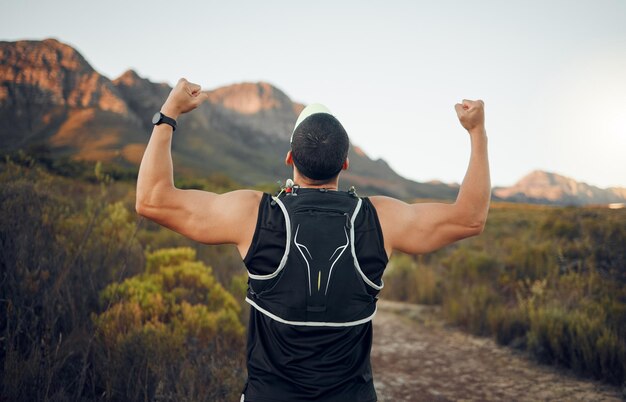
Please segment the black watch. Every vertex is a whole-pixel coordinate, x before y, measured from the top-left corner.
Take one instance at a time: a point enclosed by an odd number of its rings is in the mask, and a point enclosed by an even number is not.
[[[176,120],[165,115],[159,111],[152,118],[152,123],[155,125],[159,125],[164,123],[170,125],[173,129],[175,132],[177,125],[177,124]]]

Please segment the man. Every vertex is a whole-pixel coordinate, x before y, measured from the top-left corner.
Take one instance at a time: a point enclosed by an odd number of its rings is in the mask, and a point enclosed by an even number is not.
[[[293,181],[278,198],[253,190],[239,190],[220,195],[196,190],[178,190],[173,183],[173,169],[170,150],[175,119],[195,108],[208,98],[197,85],[181,78],[153,120],[155,126],[139,170],[136,207],[139,214],[197,241],[207,244],[236,244],[249,273],[248,302],[252,305],[248,338],[248,380],[241,400],[256,402],[277,401],[376,401],[370,365],[372,325],[377,295],[383,285],[381,277],[387,261],[393,250],[414,254],[428,253],[455,241],[480,234],[485,225],[490,199],[490,182],[483,102],[466,100],[454,106],[460,123],[470,133],[471,153],[469,166],[454,204],[428,203],[410,204],[388,197],[359,198],[355,193],[337,191],[339,173],[350,165],[347,156],[349,141],[344,129],[334,116],[322,105],[309,105],[300,115],[293,132],[285,163],[293,167]]]

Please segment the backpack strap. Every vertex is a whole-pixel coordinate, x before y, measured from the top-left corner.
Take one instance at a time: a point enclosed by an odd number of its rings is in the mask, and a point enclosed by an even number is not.
[[[278,204],[283,214],[285,219],[286,229],[286,243],[285,250],[278,267],[273,273],[265,275],[259,275],[253,274],[248,271],[248,276],[253,279],[258,280],[268,280],[276,277],[285,266],[287,262],[291,245],[291,221],[287,209],[283,203],[278,196],[272,196],[272,203]]]
[[[353,257],[355,267],[358,273],[359,273],[366,284],[378,291],[384,287],[384,283],[381,278],[381,285],[377,285],[373,282],[365,275],[360,266],[358,259],[356,255],[355,244],[355,222],[362,205],[362,200],[359,196],[357,204],[351,218],[350,231],[350,235],[351,253]]]

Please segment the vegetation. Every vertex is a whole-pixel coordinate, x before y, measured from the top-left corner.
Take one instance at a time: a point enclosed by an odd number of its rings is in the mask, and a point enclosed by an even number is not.
[[[393,258],[385,275],[384,297],[417,303],[441,304],[444,316],[451,322],[479,335],[493,335],[499,343],[527,350],[543,362],[554,363],[572,368],[581,374],[621,385],[626,379],[626,210],[612,210],[600,208],[567,208],[504,204],[496,204],[491,210],[486,229],[481,236],[463,241],[432,254],[413,258],[406,255],[398,255]]]
[[[102,372],[106,394],[120,400],[158,399],[163,400],[185,400],[192,401],[235,400],[242,383],[242,367],[244,328],[239,319],[240,305],[214,278],[210,268],[195,260],[195,253],[191,248],[162,249],[148,254],[145,273],[108,286],[101,294],[104,311],[93,319],[103,355],[99,360],[98,371]]]
[[[92,172],[82,172],[80,181],[58,171],[70,171],[77,163],[57,161],[55,170],[24,154],[0,164],[0,312],[0,400],[21,401],[60,401],[93,400],[113,401],[158,400],[196,401],[235,400],[244,382],[243,335],[245,311],[238,303],[245,281],[240,259],[232,248],[206,247],[190,242],[175,233],[138,219],[134,211],[133,183],[115,182],[100,164],[92,165]],[[227,289],[239,292],[236,300]],[[208,260],[220,265],[210,269]]]

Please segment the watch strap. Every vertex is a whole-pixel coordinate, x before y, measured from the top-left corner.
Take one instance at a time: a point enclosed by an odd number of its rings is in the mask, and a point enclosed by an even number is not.
[[[172,118],[167,116],[160,112],[158,112],[159,116],[156,120],[157,121],[152,120],[154,125],[159,125],[164,123],[170,125],[173,129],[173,131],[175,131],[177,127],[177,123],[175,119]]]

